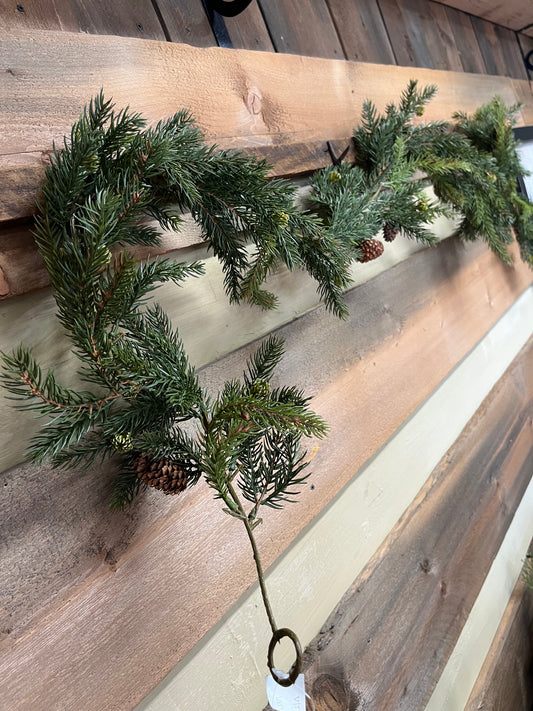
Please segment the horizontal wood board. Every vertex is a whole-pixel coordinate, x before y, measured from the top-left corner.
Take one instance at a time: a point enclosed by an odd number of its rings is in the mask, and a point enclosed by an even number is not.
[[[196,367],[205,365],[295,319],[317,306],[319,301],[314,280],[303,270],[291,272],[282,266],[269,278],[267,286],[279,299],[278,308],[266,311],[247,305],[230,304],[223,287],[223,274],[220,262],[209,253],[206,246],[191,246],[166,254],[167,258],[183,261],[200,260],[205,268],[205,274],[200,278],[187,280],[182,287],[171,284],[162,284],[155,293],[154,300],[161,304],[179,330],[189,357]],[[53,368],[59,380],[65,383],[78,382],[75,374],[78,364],[71,352],[71,344],[56,316],[56,306],[51,289],[43,289],[37,293],[27,294],[4,303],[0,309],[0,351],[9,352],[21,341],[32,347],[33,352],[43,369]],[[22,461],[27,441],[35,431],[39,423],[22,412],[13,410],[11,417],[0,421],[0,472]],[[420,243],[398,236],[379,259],[366,264],[354,262],[350,269],[353,286],[363,284],[424,248]],[[450,224],[446,219],[441,219],[437,237],[449,236]],[[194,241],[198,232],[191,229],[189,235]],[[20,434],[18,438],[11,437],[14,430]],[[167,241],[172,243],[174,237],[171,233]],[[168,243],[165,238],[162,248]]]
[[[60,144],[85,104],[103,87],[120,108],[129,105],[154,122],[184,107],[190,109],[209,140],[214,140],[225,148],[271,148],[306,143],[323,143],[335,139],[345,140],[358,120],[364,99],[371,97],[380,109],[398,96],[411,78],[418,78],[422,84],[437,83],[439,95],[427,108],[425,120],[447,118],[456,110],[472,111],[498,92],[508,104],[516,101],[517,94],[527,99],[520,121],[526,124],[533,121],[533,104],[528,82],[511,79],[410,68],[211,48],[201,49],[177,44],[55,32],[17,32],[0,37],[0,90],[4,98],[0,106],[0,180],[6,187],[0,198],[0,220],[28,217],[28,195],[37,193],[43,173],[43,165],[54,141]],[[307,171],[330,160],[323,152],[319,161],[306,160]],[[281,172],[296,172],[285,165]]]
[[[267,572],[267,583],[275,610],[279,612],[278,624],[287,624],[297,631],[304,646],[310,644],[343,595],[382,544],[446,453],[454,444],[485,398],[530,338],[530,324],[533,318],[533,292],[528,290],[391,438],[293,543]],[[237,708],[255,711],[266,704],[263,669],[269,636],[256,584],[221,621],[138,707],[137,711],[170,711],[179,699],[180,711],[195,711],[199,708],[233,711]],[[489,601],[495,600],[490,590],[504,593],[503,607],[491,612],[493,635],[506,606],[521,565],[520,559],[513,580],[504,570],[511,563],[513,551],[525,551],[533,534],[533,482],[522,500],[498,555],[498,580],[493,580],[493,565],[490,572]],[[291,644],[276,649],[275,663],[286,670],[293,660]],[[490,644],[491,639],[479,656],[474,648],[469,650],[470,657],[479,659],[478,672]],[[454,418],[449,417],[449,402],[461,402]],[[512,554],[503,559],[503,572],[499,556],[504,547]],[[457,708],[452,705],[440,704],[433,711]],[[205,669],[210,669],[210,685],[204,685]],[[477,611],[479,596],[467,623]],[[516,529],[522,534],[523,541],[516,540]],[[486,629],[482,622],[476,628]]]
[[[461,437],[444,458],[384,544],[344,597],[306,653],[306,682],[316,707],[330,711],[343,711],[348,708],[382,711],[416,711],[424,708],[452,650],[532,476],[533,466],[532,432],[533,422],[533,346],[531,342],[488,397]]]
[[[478,711],[483,708],[492,711],[530,711],[533,704],[533,592],[520,580],[514,590],[484,664],[465,707],[465,711]]]
[[[30,0],[19,2],[8,0],[0,0],[0,32],[9,33],[22,29],[31,31],[38,30],[58,30],[62,31],[125,36],[152,39],[165,40],[165,34],[152,0],[114,0],[113,4],[99,0]]]
[[[232,520],[225,519],[203,486],[185,494],[177,505],[147,495],[119,530],[107,523],[97,470],[85,473],[84,490],[92,495],[83,514],[75,474],[49,473],[49,494],[44,499],[38,471],[26,468],[8,473],[3,503],[12,514],[5,522],[9,531],[24,523],[24,516],[17,518],[9,491],[25,490],[24,507],[47,528],[45,517],[57,513],[58,497],[52,493],[59,486],[62,505],[72,523],[72,536],[86,547],[81,556],[68,547],[57,558],[62,542],[56,538],[39,541],[24,559],[16,539],[11,537],[13,561],[25,560],[29,568],[22,574],[19,563],[6,566],[6,575],[16,574],[10,592],[8,579],[0,587],[8,593],[8,610],[19,609],[7,622],[9,632],[0,646],[7,699],[17,699],[18,708],[30,708],[45,692],[53,705],[61,697],[67,706],[80,683],[87,690],[86,707],[121,708],[146,694],[150,687],[169,670],[216,621],[253,579],[248,550]],[[446,242],[436,250],[427,250],[389,272],[386,279],[378,278],[354,291],[353,319],[342,326],[318,309],[280,331],[287,339],[287,357],[280,372],[280,382],[295,382],[315,396],[314,405],[331,423],[331,435],[313,460],[315,489],[306,491],[295,515],[274,514],[259,536],[267,566],[387,439],[513,301],[532,275],[519,287],[522,264],[514,270],[504,267],[478,244],[464,249]],[[243,369],[242,351],[220,361],[203,374],[207,386],[237,374]],[[99,512],[99,529],[109,532],[109,540],[92,541],[95,510]],[[157,590],[163,605],[146,605],[148,590]],[[124,657],[130,639],[135,639],[137,655]],[[46,566],[60,564],[65,567],[51,578]],[[316,351],[316,334],[320,332],[323,348]],[[103,645],[107,651],[104,660],[95,651]],[[166,649],[164,663],[156,651]],[[31,681],[21,670],[31,668]],[[32,481],[32,494],[24,482]],[[354,430],[354,421],[365,425]],[[98,666],[105,662],[106,674]]]

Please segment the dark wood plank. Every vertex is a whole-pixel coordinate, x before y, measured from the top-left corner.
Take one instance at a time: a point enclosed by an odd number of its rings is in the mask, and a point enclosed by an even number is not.
[[[523,59],[518,38],[517,33],[513,31],[497,25],[495,25],[495,33],[500,45],[504,63],[506,68],[507,76],[519,79],[528,79],[527,71]]]
[[[356,580],[307,651],[306,676],[309,690],[317,708],[344,710],[344,705],[328,706],[323,697],[334,686],[350,703],[349,708],[363,708],[367,711],[412,711],[424,708],[453,648],[530,480],[533,467],[531,432],[533,408],[533,342],[531,340],[488,397],[454,446],[446,455],[416,499],[364,571]]]
[[[424,0],[379,0],[386,26],[398,64],[402,66],[412,66],[463,71],[460,55],[455,43],[446,10],[442,5]]]
[[[251,4],[241,13],[237,16],[233,18],[224,18],[227,30],[232,43],[235,49],[246,49],[262,51],[276,51],[270,36],[269,31],[257,2],[257,0],[253,0]]]
[[[384,64],[397,64],[377,0],[371,0],[367,2],[354,2],[348,3],[343,0],[327,0],[328,5],[346,58],[351,60]]]
[[[533,592],[520,580],[515,588],[483,666],[467,703],[464,711],[478,711],[483,708],[489,711],[530,711],[533,707]]]
[[[166,35],[172,42],[180,42],[200,47],[218,46],[202,4],[201,0],[156,0],[158,11],[165,29]]]
[[[74,32],[84,32],[92,34],[107,34],[121,36],[165,40],[164,32],[151,0],[115,0],[111,3],[106,0],[29,0],[18,3],[11,0],[0,0],[0,29],[31,29],[60,30]]]
[[[477,17],[472,17],[472,22],[488,74],[506,76],[522,79],[527,78],[527,74],[523,62],[516,34],[512,31],[498,26]]]
[[[447,6],[446,12],[460,58],[463,70],[472,73],[486,74],[487,72],[483,58],[472,23],[470,15]]]
[[[519,33],[518,37],[523,57],[526,58],[530,52],[532,53],[530,59],[533,60],[533,36],[528,36],[527,34]],[[533,79],[533,70],[526,70],[528,73],[530,79]]]
[[[325,0],[259,0],[263,15],[268,26],[271,37],[277,52],[338,59],[344,58],[344,53]]]
[[[463,11],[490,21],[496,24],[516,30],[519,30],[525,26],[533,22],[533,5],[526,0],[440,0],[443,4],[448,5]]]

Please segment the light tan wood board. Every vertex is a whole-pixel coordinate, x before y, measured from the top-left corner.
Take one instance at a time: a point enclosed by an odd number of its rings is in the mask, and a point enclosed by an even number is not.
[[[294,382],[315,396],[313,405],[331,424],[331,433],[313,461],[314,489],[307,488],[297,509],[273,513],[258,535],[265,562],[268,566],[398,427],[496,321],[531,281],[531,273],[518,261],[514,268],[503,267],[482,245],[474,244],[465,249],[448,241],[435,250],[425,250],[388,273],[353,291],[352,318],[343,325],[317,310],[280,330],[287,340],[287,356],[279,375],[281,382]],[[38,616],[28,622],[29,595],[21,611],[26,623],[6,636],[0,647],[4,695],[12,709],[29,709],[45,702],[48,707],[84,702],[86,708],[123,709],[140,700],[186,653],[214,625],[255,577],[246,542],[235,522],[222,515],[205,486],[185,494],[175,507],[164,502],[151,521],[141,521],[134,541],[122,556],[111,557],[76,586],[65,585],[54,593],[49,588]],[[205,371],[206,384],[219,382],[242,371],[243,352],[237,352]],[[54,485],[65,501],[71,494],[60,476]],[[36,501],[43,497],[42,483],[35,472]],[[86,472],[98,487],[99,471]],[[317,332],[321,334],[320,348],[316,347]]]
[[[224,147],[263,147],[346,138],[358,120],[363,101],[371,97],[382,110],[388,101],[395,100],[411,78],[418,78],[422,84],[435,83],[439,86],[438,98],[429,105],[425,119],[446,119],[456,110],[471,111],[498,92],[510,104],[516,100],[514,81],[503,78],[415,68],[389,66],[217,48],[202,49],[178,44],[114,37],[39,31],[31,32],[18,31],[0,38],[0,126],[0,175],[7,178],[0,199],[0,219],[20,218],[28,214],[28,194],[36,191],[42,176],[42,163],[54,140],[60,144],[83,107],[101,88],[121,107],[129,105],[153,122],[184,108],[190,109],[208,137]],[[533,122],[533,104],[530,100],[521,115],[525,123]],[[12,170],[21,163],[22,178],[15,177]]]
[[[492,22],[515,30],[519,30],[533,23],[533,6],[526,0],[507,0],[505,3],[500,0],[440,0],[443,4],[453,7],[476,16],[481,17]]]

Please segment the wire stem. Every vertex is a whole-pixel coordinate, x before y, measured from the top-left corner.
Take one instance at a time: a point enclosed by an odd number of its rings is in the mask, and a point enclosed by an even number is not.
[[[278,631],[267,591],[264,577],[264,573],[257,545],[251,524],[248,517],[245,512],[240,500],[236,492],[231,483],[227,483],[228,490],[240,513],[248,535],[253,552],[262,598],[265,609],[273,635]]]

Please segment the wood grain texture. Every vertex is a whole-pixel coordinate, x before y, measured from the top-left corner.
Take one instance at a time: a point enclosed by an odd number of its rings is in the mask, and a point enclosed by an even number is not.
[[[29,0],[18,3],[11,0],[0,0],[0,29],[8,32],[21,29],[34,30],[58,30],[150,39],[165,40],[164,31],[152,4],[151,0],[116,0],[111,3],[106,0]]]
[[[533,346],[531,342],[486,400],[461,437],[444,458],[384,544],[347,593],[307,652],[306,680],[315,704],[327,710],[331,684],[335,683],[354,709],[363,708],[369,711],[412,711],[424,708],[454,646],[531,478],[533,459],[531,440],[533,429]],[[519,708],[509,704],[506,709]]]
[[[476,17],[472,17],[472,22],[488,74],[506,76],[521,79],[527,78],[527,74],[522,57],[516,34],[512,31],[496,25]]]
[[[258,0],[275,48],[277,52],[335,59],[340,59],[345,56],[325,0]]]
[[[347,3],[342,0],[326,0],[345,55],[348,60],[386,64],[397,64],[377,0],[371,0],[367,2],[357,2]]]
[[[483,74],[487,73],[486,67],[483,58],[472,23],[470,15],[447,6],[446,13],[453,35],[455,44],[459,53],[462,67],[465,72]]]
[[[533,9],[530,3],[519,0],[506,0],[506,3],[499,0],[440,0],[444,4],[450,6],[500,25],[516,30],[519,30],[525,26],[533,23]]]
[[[518,34],[518,38],[523,57],[526,58],[531,51],[533,52],[533,35],[529,36],[523,33]],[[533,78],[533,70],[526,70],[530,79]],[[532,53],[530,59],[533,58],[533,54]]]
[[[456,46],[446,10],[442,5],[426,0],[379,0],[380,5],[396,59],[398,64],[404,66],[414,66],[445,70],[459,71],[463,70],[459,52]]]
[[[223,274],[220,262],[203,246],[195,245],[169,253],[166,257],[178,261],[202,261],[206,273],[199,279],[190,279],[181,287],[169,283],[159,286],[155,297],[179,329],[191,362],[198,367],[217,360],[233,350],[264,336],[280,326],[317,307],[320,301],[314,280],[303,270],[290,272],[284,267],[276,270],[268,280],[268,288],[279,298],[278,309],[265,311],[246,305],[229,304],[223,285]],[[36,293],[23,295],[5,302],[0,310],[0,351],[10,352],[17,343],[24,342],[32,347],[34,354],[45,370],[53,367],[60,382],[76,382],[77,363],[71,352],[71,344],[56,317],[57,308],[50,288]],[[35,432],[39,423],[20,411],[13,411],[10,418],[0,418],[0,472],[23,461],[26,443]],[[355,263],[349,268],[353,286],[365,283],[424,248],[421,244],[400,236],[389,245],[380,259],[366,264]],[[442,218],[436,236],[440,239],[450,234],[450,223]],[[11,288],[8,274],[3,274],[6,288]],[[17,431],[19,437],[13,438],[12,431]],[[171,243],[175,236],[171,233],[168,238]]]
[[[0,539],[9,543],[2,585],[11,614],[5,626],[11,630],[0,646],[4,701],[9,709],[30,709],[40,702],[52,708],[125,709],[143,697],[220,617],[253,580],[253,571],[246,543],[232,520],[220,514],[206,487],[200,486],[182,496],[179,505],[151,503],[147,494],[131,520],[123,522],[122,536],[116,530],[93,551],[78,556],[72,542],[85,546],[95,537],[95,495],[101,502],[101,472],[96,467],[84,473],[83,490],[95,492],[86,500],[80,497],[75,473],[50,472],[45,499],[38,468],[9,471],[2,504],[12,515],[0,518],[13,531],[13,500],[9,493],[25,482],[25,509],[51,536],[36,536],[27,555],[21,555],[20,546],[28,544],[13,535]],[[506,309],[532,277],[520,264],[513,270],[500,265],[480,244],[461,247],[447,243],[425,252],[350,293],[351,319],[343,325],[318,310],[281,329],[288,353],[279,372],[279,382],[294,382],[315,397],[313,405],[331,424],[331,435],[313,460],[315,488],[304,493],[296,513],[274,512],[259,536],[266,566],[270,563],[376,451]],[[215,363],[201,375],[206,387],[240,374],[246,349]],[[54,494],[60,491],[61,505],[77,514],[65,528],[50,527],[45,516],[55,516]],[[99,504],[97,532],[110,515]],[[151,604],[155,590],[159,603]],[[319,332],[321,348],[315,347]]]
[[[10,175],[0,196],[0,220],[25,216],[29,195],[39,183],[42,172],[41,156],[51,149],[53,141],[60,143],[86,102],[102,88],[120,107],[128,105],[144,114],[149,122],[156,121],[183,107],[189,108],[209,138],[226,148],[271,148],[306,143],[315,144],[348,137],[359,117],[363,101],[370,96],[380,109],[400,93],[411,78],[439,85],[439,95],[426,109],[427,119],[447,118],[456,110],[471,111],[498,92],[509,103],[515,103],[517,87],[511,80],[476,75],[254,52],[244,50],[202,49],[178,44],[79,34],[34,31],[30,33],[16,32],[0,37],[0,88],[4,97],[0,107],[0,175]],[[522,112],[523,123],[532,122],[533,101],[528,100]],[[18,180],[12,171],[18,160],[24,175]],[[532,97],[528,83],[524,81],[523,95]]]
[[[233,18],[224,18],[225,25],[234,48],[273,52],[275,49],[268,28],[258,4],[256,0],[252,0],[251,4],[241,13],[237,16]]]
[[[157,0],[156,4],[167,37],[173,42],[179,42],[198,47],[215,47],[217,43],[201,1],[189,0]]]
[[[492,711],[530,711],[533,704],[533,681],[532,677],[533,661],[533,592],[519,581],[514,590],[491,647],[464,711],[478,711],[483,708]]]
[[[266,574],[275,609],[280,611],[282,624],[289,623],[298,633],[304,646],[310,644],[342,597],[382,544],[446,453],[454,444],[489,393],[529,340],[533,321],[533,290],[528,290],[393,436],[302,534]],[[263,666],[269,638],[258,589],[254,587],[193,651],[139,706],[138,711],[167,711],[179,699],[180,711],[196,711],[200,708],[222,711],[254,711],[265,706]],[[469,670],[475,665],[477,674],[507,604],[525,552],[533,535],[533,481],[524,495],[456,646],[443,674],[447,671],[466,630],[475,641],[485,642],[488,628],[492,633],[479,656],[475,644],[461,657],[472,662],[462,666]],[[276,654],[276,663],[286,670],[293,660],[291,645]],[[463,709],[469,691],[460,703],[434,705],[433,711]],[[479,611],[480,596],[491,617],[487,625]],[[461,402],[454,418],[449,418],[449,403]],[[210,685],[204,683],[206,668],[210,671]],[[471,619],[478,621],[472,630]]]

